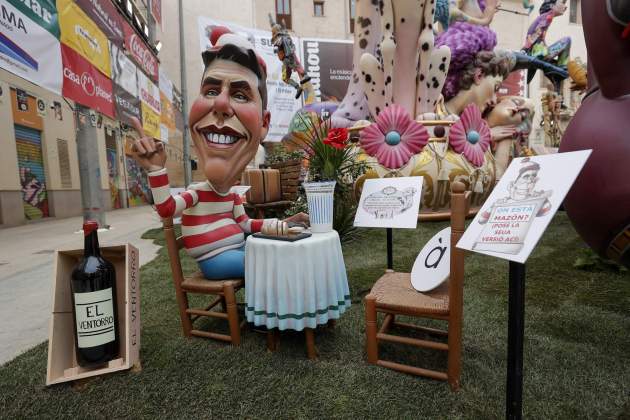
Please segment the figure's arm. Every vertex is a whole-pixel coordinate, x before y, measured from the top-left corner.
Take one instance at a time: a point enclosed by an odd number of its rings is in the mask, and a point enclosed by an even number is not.
[[[235,220],[240,226],[245,233],[252,233],[261,232],[264,222],[270,220],[276,220],[274,219],[250,219],[247,215],[245,211],[241,197],[238,194],[234,194],[234,200],[233,215]]]
[[[185,209],[189,208],[197,204],[198,200],[198,196],[196,191],[191,189],[183,192],[178,195],[173,197],[170,193],[170,189],[166,167],[156,171],[148,172],[149,183],[153,197],[157,212],[162,218],[171,217],[179,217]]]
[[[450,15],[450,19],[454,21],[462,21],[481,26],[488,26],[492,22],[493,18],[497,11],[499,5],[497,0],[487,0],[486,7],[481,17],[475,17],[468,14],[463,11],[464,5],[464,1],[460,0],[451,4]]]

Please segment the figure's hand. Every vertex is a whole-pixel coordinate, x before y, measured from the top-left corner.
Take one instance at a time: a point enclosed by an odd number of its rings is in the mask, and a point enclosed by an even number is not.
[[[271,236],[288,236],[289,232],[288,224],[286,222],[275,219],[265,220],[261,229],[261,233]]]
[[[305,226],[309,226],[310,224],[310,220],[308,214],[304,213],[305,212],[301,212],[296,214],[285,219],[284,218],[284,222],[291,222],[304,224]]]
[[[496,142],[508,139],[514,139],[516,134],[516,126],[498,126],[491,128],[491,132],[492,142]]]
[[[166,160],[166,155],[163,143],[145,135],[144,131],[140,122],[137,118],[132,117],[132,124],[138,133],[140,137],[134,141],[132,148],[133,154],[132,156],[137,163],[147,171],[155,171],[164,168]]]

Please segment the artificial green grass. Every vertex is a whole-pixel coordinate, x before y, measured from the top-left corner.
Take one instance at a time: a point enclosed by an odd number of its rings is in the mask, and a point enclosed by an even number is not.
[[[123,372],[96,379],[80,392],[65,384],[46,388],[45,383],[47,344],[39,345],[0,368],[0,417],[13,418],[45,417],[50,418],[126,417],[245,418],[461,418],[480,419],[504,417],[507,326],[507,262],[471,253],[466,261],[462,390],[453,394],[445,383],[403,374],[364,363],[364,312],[361,300],[385,266],[385,233],[381,230],[365,230],[361,239],[343,246],[353,303],[334,329],[323,329],[315,334],[320,357],[317,361],[306,360],[303,334],[292,332],[281,333],[280,349],[273,354],[266,351],[266,336],[246,328],[240,348],[201,338],[183,339],[165,248],[157,259],[142,268],[142,371],[138,373]],[[630,418],[630,274],[611,271],[579,271],[572,266],[583,244],[562,212],[557,215],[527,265],[524,365],[524,417],[537,419]],[[395,270],[409,270],[422,244],[447,223],[421,223],[418,229],[394,231]],[[445,366],[444,355],[393,345],[382,346],[382,356],[435,367]],[[147,233],[163,245],[160,230]],[[186,258],[185,270],[195,270],[194,262]]]

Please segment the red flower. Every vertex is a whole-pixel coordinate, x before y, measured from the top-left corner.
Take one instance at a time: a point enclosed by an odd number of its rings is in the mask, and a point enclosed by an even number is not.
[[[323,143],[340,150],[344,149],[346,146],[348,138],[348,130],[345,128],[331,128],[328,132],[326,139],[323,140]]]

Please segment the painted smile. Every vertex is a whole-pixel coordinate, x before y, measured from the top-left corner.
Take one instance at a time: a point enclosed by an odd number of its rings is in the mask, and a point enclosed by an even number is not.
[[[245,135],[236,131],[229,127],[225,126],[220,128],[214,125],[210,125],[199,129],[198,131],[205,140],[206,141],[206,145],[210,147],[227,148],[231,147],[240,140],[245,138]]]

